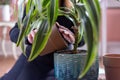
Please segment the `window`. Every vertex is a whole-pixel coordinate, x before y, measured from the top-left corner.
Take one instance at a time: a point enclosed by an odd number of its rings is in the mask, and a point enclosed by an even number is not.
[[[120,8],[120,0],[107,0],[107,7],[110,8]]]

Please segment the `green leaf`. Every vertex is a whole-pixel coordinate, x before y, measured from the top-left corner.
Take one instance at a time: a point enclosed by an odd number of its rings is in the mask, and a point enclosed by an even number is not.
[[[32,46],[32,50],[29,57],[28,61],[32,61],[33,60],[39,55],[40,55],[41,52],[44,48],[46,44],[51,33],[51,30],[48,31],[48,24],[47,20],[43,20],[40,26],[38,31],[35,36],[34,40],[33,44],[34,43]],[[50,32],[49,33],[49,31],[50,31]]]
[[[98,25],[97,23],[98,27],[100,25],[101,15],[101,11],[100,2],[97,0],[95,0],[93,1],[96,12],[97,17],[98,21]]]
[[[20,45],[22,50],[22,52],[26,57],[26,49],[27,45],[25,43],[25,38],[24,38],[21,43]]]
[[[86,15],[85,11],[86,11],[83,4],[82,3],[79,3],[75,4],[75,6],[76,10],[77,9],[79,16],[78,14],[78,19],[79,17],[81,24],[80,22],[80,27],[78,27],[79,33],[79,37],[78,35],[79,39],[79,43],[81,41],[83,36],[85,24],[85,20],[84,20],[87,15]]]
[[[100,6],[100,5],[93,2],[96,0],[83,0],[83,2],[85,6],[85,8],[87,12],[88,16],[87,15],[84,19],[85,23],[85,39],[87,43],[88,49],[87,48],[88,52],[87,57],[86,64],[82,72],[82,74],[80,74],[79,79],[83,77],[87,72],[92,65],[96,58],[96,56],[98,52],[97,53],[98,49],[99,37],[98,33],[99,35],[99,25],[98,24],[100,20],[99,21],[98,14],[99,14],[101,13],[97,11],[99,10],[95,10],[99,8],[97,7],[96,9],[92,7],[95,7],[95,5]],[[97,21],[95,20],[98,19]],[[99,16],[100,18],[100,15]]]
[[[31,14],[33,10],[33,6],[31,6],[31,9],[30,9],[28,14],[27,14],[23,20],[23,23],[20,23],[24,25],[19,29],[21,29],[19,35],[17,42],[17,46],[19,46],[19,45],[24,37],[25,37],[27,33],[30,28],[29,23],[30,25],[30,22]]]
[[[71,0],[72,3],[76,3],[76,0]]]
[[[34,4],[36,9],[37,9],[37,11],[41,12],[42,10],[42,0],[35,0]]]
[[[17,42],[17,44],[15,45],[19,46],[23,38],[24,36],[25,38],[24,31],[25,33],[25,28],[23,26],[22,30],[20,30]]]
[[[26,35],[25,31],[26,33],[26,27],[28,27],[29,20],[30,16],[25,16],[24,23],[23,27],[21,28],[17,42],[17,45],[18,47],[24,37],[26,36],[25,33]],[[21,24],[22,24],[22,23],[21,22]]]
[[[52,27],[56,20],[58,15],[58,11],[59,7],[58,9],[59,5],[58,2],[60,1],[58,0],[50,0],[50,4],[48,8],[48,18],[49,26]]]
[[[50,0],[42,0],[42,7],[47,7],[50,2]]]
[[[23,16],[24,10],[24,5],[25,7],[24,2],[24,0],[18,0],[18,26],[19,28],[23,26],[21,25]]]
[[[88,47],[87,52],[88,52],[87,56],[91,56],[92,56],[93,52],[92,54],[93,44],[93,33],[91,24],[89,20],[89,18],[85,17],[84,20],[84,25],[83,25],[85,29],[83,30],[85,30],[84,34],[85,36],[84,37]],[[82,72],[82,74],[80,74],[79,78],[81,78],[85,75],[88,70],[88,68],[86,68],[86,65],[84,69]],[[87,65],[86,63],[87,67],[88,67],[88,61],[86,61]],[[88,58],[90,57],[86,57]],[[92,64],[91,62],[90,64]],[[85,72],[83,71],[85,70]],[[90,55],[90,54],[91,54],[92,55]],[[90,59],[88,59],[88,60],[89,60]],[[89,66],[90,68],[90,65]]]
[[[32,1],[33,0],[28,0],[28,1],[26,5],[26,13],[27,15],[31,7]],[[25,7],[24,6],[24,8],[25,8]]]
[[[92,28],[93,28],[95,32],[94,31],[95,34],[93,35],[97,36],[98,34],[96,30],[97,26],[95,23],[96,21],[94,16],[94,12],[96,11],[94,11],[92,6],[93,6],[92,0],[83,0],[84,6],[85,4],[85,8],[87,12],[87,13],[92,24]]]

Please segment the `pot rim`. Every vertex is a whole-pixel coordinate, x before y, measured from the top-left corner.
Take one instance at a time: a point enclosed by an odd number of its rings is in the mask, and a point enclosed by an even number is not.
[[[108,67],[120,67],[120,63],[119,65],[120,59],[120,54],[107,54],[103,56],[103,64]]]
[[[107,54],[102,57],[106,58],[120,58],[120,54]]]
[[[55,53],[64,54],[62,53],[66,54],[64,53],[69,54],[73,54],[73,50],[68,50],[70,49],[66,50],[60,50],[55,52]],[[78,49],[77,52],[78,50],[77,54],[80,53],[85,53],[86,55],[87,52],[88,51],[83,49],[81,50]]]

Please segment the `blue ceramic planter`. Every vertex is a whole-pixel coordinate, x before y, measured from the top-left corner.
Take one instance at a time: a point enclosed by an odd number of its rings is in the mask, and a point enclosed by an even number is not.
[[[85,52],[81,52],[80,54],[70,54],[56,53],[54,55],[54,62],[55,72],[55,76],[57,80],[78,80],[78,77],[82,70],[84,65],[85,65],[85,63],[86,57]],[[96,61],[92,66],[88,72],[81,80],[98,80],[99,65],[98,60],[97,58]]]

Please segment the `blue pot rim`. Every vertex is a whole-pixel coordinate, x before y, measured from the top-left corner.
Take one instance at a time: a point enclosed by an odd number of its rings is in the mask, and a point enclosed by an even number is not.
[[[60,54],[73,54],[73,50],[58,50],[60,51],[56,51],[55,53]],[[76,54],[84,53],[85,55],[87,52],[87,50],[77,50],[77,53]]]

